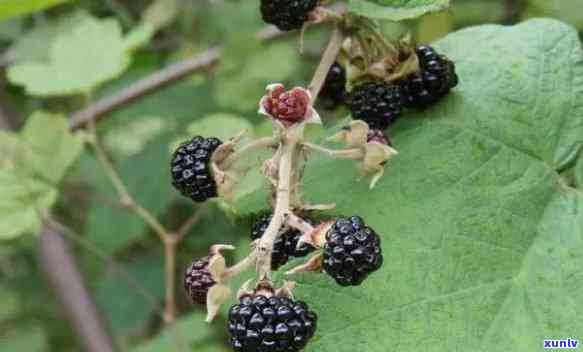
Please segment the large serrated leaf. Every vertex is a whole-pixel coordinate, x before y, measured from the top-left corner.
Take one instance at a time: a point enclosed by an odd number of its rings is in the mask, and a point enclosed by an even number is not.
[[[384,176],[373,191],[369,191],[366,182],[355,183],[351,162],[316,160],[307,167],[304,194],[308,202],[335,202],[338,214],[359,214],[381,234],[385,265],[358,288],[340,288],[327,275],[309,274],[298,277],[297,296],[308,301],[320,315],[318,335],[307,350],[320,352],[371,351],[509,351],[531,352],[542,348],[542,339],[578,336],[583,329],[582,313],[583,295],[583,217],[580,211],[583,201],[581,192],[566,186],[557,171],[574,163],[583,145],[583,52],[575,30],[557,21],[538,19],[512,27],[494,25],[471,28],[450,35],[436,46],[455,61],[461,83],[444,101],[424,112],[403,117],[390,131],[399,154],[387,164]]]
[[[354,13],[366,17],[378,19],[397,21],[416,18],[429,13],[444,10],[450,6],[450,0],[350,0],[349,5],[349,10]]]

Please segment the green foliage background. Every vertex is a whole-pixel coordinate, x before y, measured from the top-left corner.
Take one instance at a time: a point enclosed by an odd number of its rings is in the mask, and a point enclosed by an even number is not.
[[[337,202],[340,213],[360,213],[382,234],[387,265],[361,288],[338,290],[326,277],[311,275],[300,276],[298,294],[322,313],[319,333],[309,351],[386,351],[392,345],[395,351],[536,351],[544,337],[583,337],[582,311],[583,301],[583,219],[579,210],[583,205],[583,54],[579,38],[583,25],[579,0],[457,0],[449,10],[416,17],[448,6],[448,1],[350,0],[351,9],[363,15],[399,22],[382,21],[384,31],[391,35],[411,31],[420,42],[434,42],[457,62],[461,81],[459,88],[437,107],[402,119],[388,131],[401,155],[388,164],[386,174],[373,193],[355,179],[351,165],[314,159],[306,178],[306,197],[312,201]],[[86,135],[67,131],[67,115],[177,61],[219,44],[226,46],[220,64],[211,71],[197,74],[110,114],[98,127],[105,144],[136,200],[174,228],[197,208],[177,195],[170,185],[167,166],[172,145],[193,133],[227,136],[239,128],[248,127],[254,137],[269,133],[269,125],[256,113],[257,101],[270,81],[303,86],[311,77],[329,29],[310,27],[305,40],[306,56],[297,55],[297,34],[262,44],[254,36],[262,27],[257,1],[103,0],[54,1],[0,0],[0,41],[4,73],[0,88],[1,114],[23,129],[19,133],[0,130],[0,350],[76,352],[80,349],[44,279],[36,257],[39,210],[49,209],[71,229],[69,236],[86,279],[123,350],[148,351],[228,351],[223,317],[211,325],[203,323],[204,312],[179,300],[180,321],[164,329],[154,304],[119,273],[117,262],[152,296],[164,299],[162,246],[141,220],[111,205],[115,192],[90,151],[82,149]],[[214,202],[178,250],[178,268],[184,268],[192,258],[202,256],[213,243],[233,243],[240,248],[233,257],[244,255],[248,244],[250,215],[265,208],[263,187],[253,174],[238,197],[236,213]],[[346,111],[322,112],[326,126],[332,126],[346,116]],[[513,24],[544,15],[558,20],[530,20],[512,28],[495,25],[465,28],[485,24]],[[327,133],[317,129],[308,131],[315,137]],[[351,188],[357,196],[340,192]]]

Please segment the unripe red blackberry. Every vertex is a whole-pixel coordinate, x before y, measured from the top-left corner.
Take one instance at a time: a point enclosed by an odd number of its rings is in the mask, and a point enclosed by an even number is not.
[[[279,29],[283,31],[287,31],[301,28],[305,22],[309,21],[309,14],[315,9],[318,4],[318,0],[260,0],[260,10],[263,20],[267,23],[273,24]]]
[[[369,274],[379,269],[383,262],[379,236],[370,227],[366,226],[362,219],[356,215],[349,218],[340,218],[335,221],[326,234],[326,241],[324,245],[324,258],[323,263],[325,272],[334,278],[338,284],[343,286],[360,285]]]
[[[458,84],[458,77],[455,71],[455,64],[445,56],[439,54],[430,46],[421,46],[416,49],[416,53],[419,59],[420,71],[407,77],[399,82],[403,92],[404,102],[407,107],[421,109],[428,107],[439,100]]]
[[[171,171],[174,187],[178,190],[185,196],[190,198],[196,202],[202,202],[206,200],[217,196],[217,187],[212,175],[210,168],[210,159],[213,153],[222,142],[216,138],[205,138],[198,136],[180,145],[174,153],[171,163]]]
[[[208,290],[216,283],[213,279],[208,269],[209,262],[211,257],[207,256],[200,259],[193,261],[186,271],[184,278],[184,286],[187,296],[192,303],[202,304],[202,305],[206,304]]]
[[[231,338],[231,344],[235,352],[252,352],[256,351],[265,352],[294,352],[302,350],[315,333],[317,325],[317,316],[308,306],[304,301],[296,301],[282,297],[258,295],[246,295],[241,297],[239,303],[231,307],[228,316],[228,328]]]
[[[302,233],[294,228],[290,228],[285,231],[279,233],[274,243],[271,261],[272,270],[276,270],[287,262],[289,259],[301,257],[305,256],[314,250],[314,247],[304,242],[298,249],[297,247],[298,241]],[[273,215],[270,213],[258,217],[252,227],[251,239],[256,240],[260,238],[267,228]]]
[[[366,82],[355,87],[351,93],[348,101],[348,105],[352,114],[352,119],[365,121],[371,129],[377,129],[384,130],[399,117],[402,111],[403,103],[400,87],[391,83],[385,82]]]
[[[337,63],[334,63],[331,67],[327,75],[319,96],[324,108],[329,109],[333,109],[344,103],[345,96],[346,76],[345,69]]]

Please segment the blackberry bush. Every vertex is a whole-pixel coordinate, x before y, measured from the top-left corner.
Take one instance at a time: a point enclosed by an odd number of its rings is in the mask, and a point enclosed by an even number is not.
[[[217,196],[217,187],[209,166],[210,159],[213,153],[222,142],[216,138],[205,138],[197,136],[186,142],[185,142],[177,148],[172,158],[171,165],[171,173],[174,187],[183,195],[191,199],[196,202],[202,202],[206,200]]]

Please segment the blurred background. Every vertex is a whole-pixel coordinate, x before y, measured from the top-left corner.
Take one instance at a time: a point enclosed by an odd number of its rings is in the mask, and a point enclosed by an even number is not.
[[[108,115],[99,125],[99,132],[105,148],[137,202],[157,216],[167,228],[176,228],[200,209],[200,219],[194,224],[177,250],[178,321],[166,328],[161,316],[165,293],[163,244],[143,221],[120,207],[115,191],[90,150],[85,151],[60,184],[60,192],[53,211],[54,217],[67,226],[63,234],[72,247],[81,272],[111,333],[122,348],[129,351],[228,351],[226,333],[222,323],[205,325],[203,311],[187,304],[181,289],[182,272],[192,259],[206,254],[210,245],[218,242],[236,244],[244,255],[249,243],[249,220],[237,218],[218,202],[201,209],[180,197],[170,184],[167,165],[172,146],[195,133],[217,134],[224,139],[240,128],[250,128],[255,136],[267,133],[271,126],[256,114],[257,101],[268,82],[304,85],[311,78],[329,31],[328,26],[312,26],[306,33],[303,56],[298,55],[298,36],[296,32],[271,40],[259,40],[256,33],[269,34],[258,13],[258,1],[205,0],[79,0],[67,1],[20,16],[5,16],[0,23],[0,67],[0,128],[20,129],[33,111],[40,110],[69,114],[82,109],[88,101],[78,93],[36,94],[25,84],[17,84],[6,75],[10,68],[33,59],[41,61],[50,55],[50,46],[76,21],[91,18],[98,20],[108,18],[118,22],[125,35],[147,23],[153,25],[145,38],[139,38],[127,65],[113,77],[95,85],[89,101],[96,101],[172,64],[219,45],[224,49],[219,63],[208,69],[189,76]],[[25,234],[0,243],[0,351],[78,351],[83,349],[47,282],[39,256],[39,243],[37,234]],[[460,28],[489,23],[511,24],[533,17],[553,17],[572,24],[583,34],[583,13],[580,0],[454,0],[452,10],[400,24],[383,24],[387,34],[394,36],[410,31],[420,43],[432,42]],[[71,42],[69,50],[80,53],[95,44],[89,41]],[[341,109],[324,113],[327,122],[344,117],[347,112]],[[247,193],[260,186],[251,179]]]

